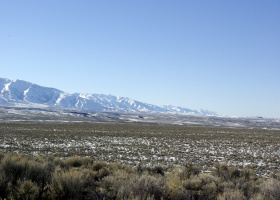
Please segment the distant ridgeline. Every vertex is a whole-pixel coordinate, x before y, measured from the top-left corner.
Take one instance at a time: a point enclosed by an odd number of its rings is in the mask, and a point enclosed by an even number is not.
[[[111,95],[97,94],[87,94],[73,93],[75,94],[66,93],[58,89],[45,87],[35,84],[21,80],[12,81],[8,79],[0,78],[0,103],[4,104],[9,103],[33,104],[42,105],[55,106],[63,108],[72,108],[85,110],[98,111],[132,112],[157,113],[189,114],[192,115],[217,115],[217,113],[206,110],[194,110],[170,105],[158,106],[137,101],[131,99],[126,97],[119,97]]]

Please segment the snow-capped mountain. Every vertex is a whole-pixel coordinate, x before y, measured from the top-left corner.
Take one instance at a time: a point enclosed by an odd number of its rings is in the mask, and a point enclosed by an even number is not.
[[[179,106],[165,105],[161,107],[165,109],[169,111],[168,112],[180,113],[184,114],[201,115],[217,115],[217,113],[207,110],[203,109],[198,110],[194,110],[186,108],[181,107]]]
[[[0,78],[0,103],[3,104],[19,103],[24,104],[41,104],[47,106],[55,106],[63,108],[68,108],[85,110],[100,111],[132,112],[143,112],[148,113],[152,112],[165,113],[184,114],[205,115],[216,115],[216,113],[210,111],[204,110],[198,110],[200,111],[185,108],[168,105],[162,106],[158,106],[137,101],[124,97],[117,97],[112,95],[96,94],[85,94],[73,93],[75,94],[66,93],[57,89],[40,86],[32,83],[21,80],[12,81],[12,80]]]

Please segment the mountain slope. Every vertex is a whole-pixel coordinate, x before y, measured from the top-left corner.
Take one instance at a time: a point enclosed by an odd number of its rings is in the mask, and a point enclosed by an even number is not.
[[[8,79],[0,78],[0,103],[14,103],[35,104],[39,104],[51,106],[55,106],[63,108],[70,108],[86,110],[103,111],[130,112],[143,112],[148,113],[153,112],[181,114],[209,115],[216,115],[216,113],[205,110],[200,110],[200,111],[179,107],[168,105],[162,106],[162,107],[137,101],[124,97],[117,97],[112,95],[96,94],[81,94],[77,93],[71,94],[63,92],[57,89],[40,86],[32,83],[20,80],[12,81]]]

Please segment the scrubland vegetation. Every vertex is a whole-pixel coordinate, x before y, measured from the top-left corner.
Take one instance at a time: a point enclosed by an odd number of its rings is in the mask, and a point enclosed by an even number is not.
[[[76,156],[63,159],[55,157],[8,155],[1,154],[0,159],[0,197],[3,199],[66,199],[191,199],[204,200],[208,199],[229,200],[235,200],[250,199],[254,200],[263,199],[280,199],[280,182],[277,177],[267,179],[258,177],[248,168],[239,169],[235,167],[231,167],[225,164],[216,164],[212,173],[205,173],[201,172],[201,168],[190,163],[182,166],[176,166],[169,168],[164,168],[160,166],[146,167],[141,165],[133,167],[129,165],[122,165],[118,163],[107,163],[100,161],[95,161],[90,158],[81,158]]]
[[[225,199],[280,199],[279,163],[280,143],[280,130],[223,128],[219,127],[200,127],[169,125],[145,124],[133,124],[79,123],[75,124],[33,123],[0,123],[0,178],[0,197],[8,199],[216,199],[220,200]]]

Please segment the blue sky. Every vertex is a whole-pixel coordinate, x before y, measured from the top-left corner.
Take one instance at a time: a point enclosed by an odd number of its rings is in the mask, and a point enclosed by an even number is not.
[[[203,108],[227,115],[248,116],[280,117],[280,0],[236,0],[232,1],[218,0],[211,1],[207,0],[190,1],[186,0],[121,0],[117,1],[77,0],[29,0],[25,1],[17,0],[1,0],[0,8],[0,77],[14,80],[19,79],[62,90],[71,93],[98,93],[129,97],[133,99],[157,105],[170,104],[195,109]]]

